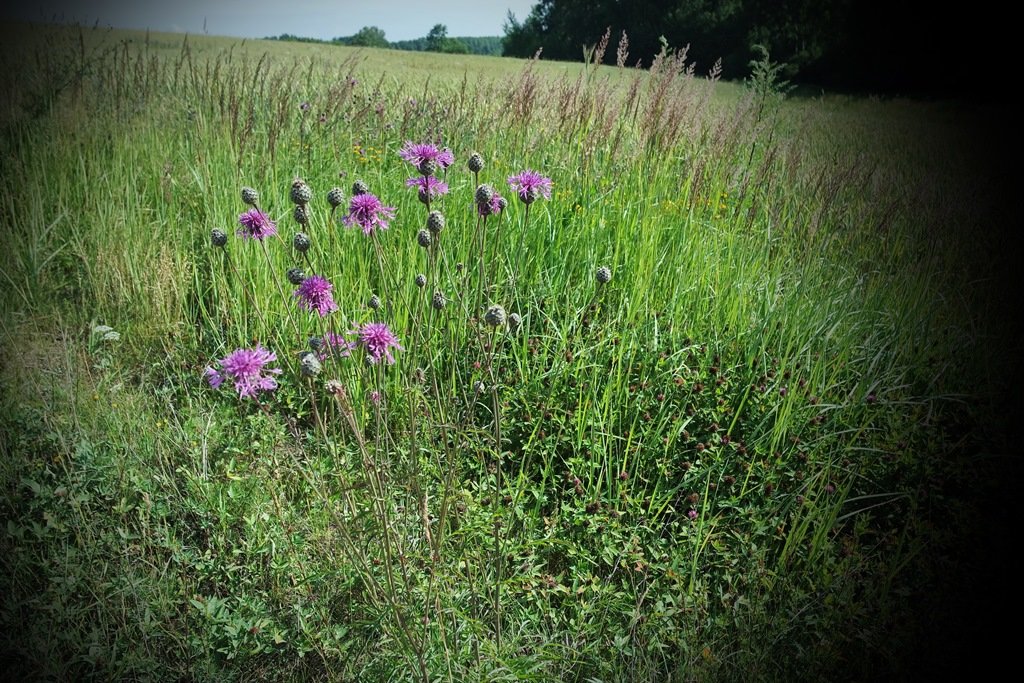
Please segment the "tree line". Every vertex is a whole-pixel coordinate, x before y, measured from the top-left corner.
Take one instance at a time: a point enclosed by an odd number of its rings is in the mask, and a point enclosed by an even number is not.
[[[301,42],[322,43],[353,46],[386,48],[415,51],[426,51],[457,54],[502,55],[503,38],[499,36],[475,37],[448,37],[445,24],[436,24],[426,36],[412,40],[388,41],[383,30],[375,26],[365,26],[353,35],[337,37],[327,40],[303,37],[286,33],[266,39]]]
[[[796,83],[839,89],[914,93],[944,93],[988,87],[986,55],[1006,52],[1015,41],[1007,40],[1012,22],[999,22],[981,6],[962,11],[951,11],[934,4],[870,0],[570,0],[540,0],[522,21],[509,12],[504,28],[503,53],[507,56],[530,57],[542,48],[546,59],[579,60],[611,29],[611,46],[603,54],[603,63],[614,64],[623,57],[616,47],[626,33],[628,65],[648,67],[665,43],[678,49],[688,46],[688,59],[699,72],[707,72],[720,58],[723,78],[740,79],[749,75],[751,62],[765,47],[774,61],[785,64],[784,76]]]

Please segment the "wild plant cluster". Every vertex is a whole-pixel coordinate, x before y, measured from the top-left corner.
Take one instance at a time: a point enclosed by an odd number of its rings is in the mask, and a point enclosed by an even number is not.
[[[648,70],[629,68],[625,35],[613,67],[599,67],[610,33],[577,70],[539,60],[480,62],[480,76],[453,72],[444,57],[279,44],[279,50],[338,50],[324,57],[254,54],[245,46],[148,36],[91,52],[83,38],[42,71],[4,70],[3,78],[24,87],[5,107],[0,208],[10,245],[0,253],[4,335],[2,567],[10,585],[0,616],[16,672],[74,679],[291,680],[831,680],[899,669],[926,624],[915,614],[941,570],[930,551],[950,547],[943,521],[961,518],[955,487],[976,414],[980,355],[963,355],[981,329],[971,263],[985,251],[983,238],[957,241],[954,228],[976,218],[964,196],[971,173],[947,177],[911,161],[934,155],[929,136],[913,137],[884,105],[789,100],[766,53],[749,87],[723,82],[720,63],[701,76],[685,52],[666,46]]]

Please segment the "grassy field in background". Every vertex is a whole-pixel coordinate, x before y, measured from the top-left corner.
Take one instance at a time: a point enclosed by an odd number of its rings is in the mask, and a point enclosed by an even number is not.
[[[1003,642],[987,621],[1016,602],[987,595],[1015,566],[998,554],[1014,526],[1008,496],[1020,475],[1010,435],[1020,414],[1019,318],[1010,288],[1018,257],[1011,246],[1004,111],[993,105],[837,96],[785,98],[774,81],[721,82],[671,50],[649,70],[197,36],[3,25],[0,46],[0,281],[0,551],[4,674],[13,680],[536,680],[540,681],[909,680],[999,658]],[[260,345],[276,353],[277,388],[251,399],[211,387],[203,373],[235,350]],[[437,173],[450,190],[425,205],[406,181],[423,175],[398,155],[407,140],[450,148],[455,163]],[[386,323],[400,344],[395,363],[364,363],[364,348],[316,357],[329,333],[347,337],[368,323]],[[358,181],[394,211],[389,228],[369,235],[342,224]],[[297,307],[291,267],[329,279],[338,310],[322,317]],[[254,188],[280,236],[261,241],[238,238],[243,186]],[[524,203],[507,181],[528,168],[552,179],[551,196]],[[500,214],[482,217],[475,206],[483,183],[508,199]],[[306,218],[298,224],[289,190],[300,177],[312,191]],[[210,243],[213,228],[228,235],[224,248]],[[478,174],[466,167],[474,151],[484,160]]]

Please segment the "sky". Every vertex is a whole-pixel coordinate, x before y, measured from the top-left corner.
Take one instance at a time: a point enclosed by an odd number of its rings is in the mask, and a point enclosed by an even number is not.
[[[424,37],[436,23],[446,25],[449,37],[501,36],[508,12],[512,11],[520,22],[524,20],[537,0],[39,0],[33,3],[4,3],[0,10],[1,18],[35,21],[61,21],[91,26],[98,21],[100,27],[130,28],[254,38],[288,34],[323,39],[352,35],[365,26],[378,26],[389,41],[406,40]]]

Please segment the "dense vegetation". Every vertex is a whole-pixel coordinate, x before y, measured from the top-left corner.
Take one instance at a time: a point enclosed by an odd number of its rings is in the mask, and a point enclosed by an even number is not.
[[[1016,612],[1018,598],[996,562],[1016,531],[1009,495],[1019,475],[1004,428],[1019,407],[1020,327],[1008,286],[1019,262],[1006,237],[1015,225],[995,152],[1004,120],[996,110],[894,101],[782,98],[779,66],[762,59],[746,88],[694,74],[683,52],[666,47],[646,70],[570,64],[250,41],[5,25],[0,47],[0,279],[0,549],[2,658],[14,680],[412,680],[677,681],[908,680],[996,661],[1013,634],[987,627],[996,611]],[[993,586],[1007,589],[997,600],[976,601]]]
[[[650,65],[665,39],[670,45],[689,46],[689,60],[704,74],[720,59],[727,78],[744,78],[749,72],[749,61],[759,56],[754,46],[764,46],[776,60],[786,64],[787,77],[805,85],[879,93],[919,93],[944,98],[961,93],[992,98],[991,86],[997,87],[999,65],[1011,62],[1010,48],[1017,43],[1009,22],[990,21],[994,8],[976,8],[972,11],[943,11],[932,5],[871,0],[835,0],[825,3],[815,0],[639,0],[635,2],[576,0],[540,0],[525,19],[510,15],[505,29],[504,55],[529,57],[542,47],[547,58],[579,60],[610,29],[614,45],[625,32],[629,43],[629,64]],[[613,65],[621,55],[607,53],[604,62]]]

